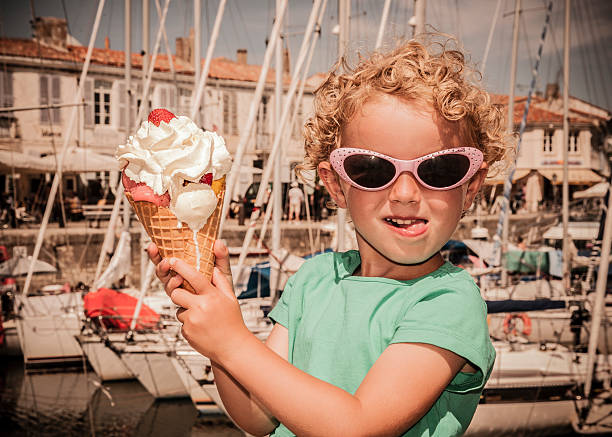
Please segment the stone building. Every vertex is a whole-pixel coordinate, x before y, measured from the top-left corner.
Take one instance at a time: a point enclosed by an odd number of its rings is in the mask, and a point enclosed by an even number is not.
[[[528,113],[527,121],[516,163],[516,169],[513,179],[513,192],[520,192],[526,186],[529,179],[534,178],[539,186],[541,198],[540,206],[560,204],[561,191],[560,187],[563,182],[563,99],[556,84],[549,84],[545,95],[537,95],[532,98]],[[568,160],[570,195],[574,191],[580,190],[609,178],[610,172],[609,150],[605,147],[605,138],[609,133],[611,117],[610,112],[584,101],[570,96],[569,103],[569,125]],[[524,112],[527,98],[523,96],[515,98],[514,113],[514,129],[518,132]],[[504,175],[500,172],[486,182],[491,186],[498,186],[496,192],[501,194]],[[492,97],[496,103],[506,107],[508,103],[508,96],[497,95]]]
[[[36,19],[34,39],[0,39],[0,106],[18,109],[73,103],[88,47],[73,44],[63,19],[46,17]],[[121,50],[113,50],[107,37],[105,48],[94,48],[84,88],[83,104],[78,107],[78,117],[71,145],[111,157],[117,145],[125,141],[128,135],[135,130],[134,122],[142,94],[142,75],[143,55],[131,53],[132,74],[131,89],[127,89],[125,77],[125,53]],[[230,153],[234,154],[246,123],[251,103],[262,66],[248,64],[247,50],[238,50],[237,59],[217,58],[212,60],[206,90],[199,113],[199,122],[205,129],[217,131],[225,138]],[[41,156],[61,150],[74,106],[51,108],[0,112],[0,151],[11,151],[14,155],[23,154],[33,162]],[[177,114],[188,115],[194,90],[193,38],[177,38],[175,55],[170,59],[163,53],[157,55],[148,101],[151,108],[164,107]],[[259,106],[259,112],[242,161],[244,168],[240,173],[238,193],[243,193],[247,186],[259,177],[259,169],[265,163],[274,139],[274,95],[275,73],[272,67],[268,73],[264,93]],[[311,107],[313,87],[306,86],[295,125],[283,149],[282,174],[285,183],[293,179],[290,169],[303,158],[301,129],[307,108]],[[8,192],[15,177],[18,198],[23,199],[35,195],[43,178],[49,179],[49,175],[11,171],[9,163],[5,162],[0,167],[0,191]],[[83,181],[97,179],[104,185],[116,179],[116,172],[107,171],[83,175],[64,175],[64,190],[83,189]],[[285,64],[284,89],[288,90],[290,75]],[[127,126],[130,118],[133,126]]]

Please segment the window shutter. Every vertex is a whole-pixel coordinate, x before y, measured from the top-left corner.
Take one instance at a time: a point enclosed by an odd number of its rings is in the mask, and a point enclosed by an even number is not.
[[[94,118],[93,95],[93,81],[90,79],[86,79],[85,81],[83,93],[83,100],[86,105],[84,109],[84,124],[86,128],[93,128],[94,124]]]
[[[159,107],[162,108],[168,108],[168,104],[167,91],[166,87],[163,85],[161,86],[160,87],[160,94],[159,103],[160,101]]]
[[[237,113],[237,96],[235,92],[231,94],[231,111],[232,135],[237,135],[239,134],[238,130]]]
[[[127,101],[128,97],[127,94],[127,90],[125,82],[121,81],[119,84],[119,128],[123,130],[127,129]]]
[[[49,104],[48,81],[48,76],[41,75],[39,79],[40,87],[39,86],[40,104],[41,106],[45,106]],[[45,108],[40,110],[40,119],[41,123],[49,123],[49,110]]]
[[[223,132],[227,135],[231,134],[230,121],[230,97],[228,93],[223,93]]]
[[[170,109],[171,112],[176,113],[177,109],[177,91],[176,86],[172,85],[168,87],[168,94],[169,98],[168,101],[168,105]],[[178,114],[181,115],[186,115],[184,114]]]
[[[60,104],[61,102],[60,76],[53,76],[51,82],[52,86],[51,87],[51,94],[52,98],[51,100],[52,104]],[[55,108],[51,110],[52,115],[52,119],[53,123],[61,123],[60,114],[61,116],[60,108]]]
[[[5,107],[13,107],[13,86],[12,81],[13,77],[11,72],[2,71],[0,74],[0,106]]]

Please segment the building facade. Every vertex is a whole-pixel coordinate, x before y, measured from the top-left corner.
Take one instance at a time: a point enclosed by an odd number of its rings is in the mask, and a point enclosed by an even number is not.
[[[143,96],[142,55],[131,53],[131,87],[127,88],[124,51],[107,48],[94,48],[80,106],[42,107],[50,105],[63,105],[73,103],[88,48],[69,44],[65,19],[46,18],[38,19],[35,28],[38,36],[30,40],[18,39],[0,39],[0,105],[16,110],[0,112],[0,149],[35,158],[61,151],[73,111],[77,110],[77,118],[69,145],[112,156],[117,145],[123,143],[137,128],[136,115]],[[216,131],[225,138],[230,153],[234,154],[246,124],[261,66],[248,64],[246,50],[238,50],[237,59],[216,58],[212,60],[206,89],[197,119],[204,129]],[[189,115],[195,86],[192,59],[192,38],[179,38],[176,45],[177,53],[170,58],[158,53],[148,96],[148,108],[166,108],[176,114]],[[248,185],[259,177],[270,151],[276,130],[274,115],[275,72],[270,68],[253,131],[249,134],[236,192],[242,194]],[[282,175],[284,183],[295,177],[289,170],[304,157],[300,130],[307,112],[302,109],[312,107],[312,87],[307,85],[297,112],[296,123],[283,141]],[[0,190],[7,192],[14,186],[18,198],[26,199],[38,191],[41,178],[35,172],[11,171],[9,163],[5,163],[0,180]],[[84,175],[64,175],[65,189],[70,190],[80,185],[79,179],[96,179],[105,184],[118,180],[116,170]],[[284,90],[288,89],[290,78],[288,71],[284,71]]]

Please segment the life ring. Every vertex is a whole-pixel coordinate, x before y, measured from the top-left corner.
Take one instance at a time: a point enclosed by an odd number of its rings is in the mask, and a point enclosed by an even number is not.
[[[523,323],[522,335],[527,336],[531,335],[532,329],[532,323],[530,317],[525,313],[511,313],[506,315],[503,324],[503,329],[505,334],[510,334],[517,335],[517,329],[516,325],[512,321],[515,319],[521,319]]]

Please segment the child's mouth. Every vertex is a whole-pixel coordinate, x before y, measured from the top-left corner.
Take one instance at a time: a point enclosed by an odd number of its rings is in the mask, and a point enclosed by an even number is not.
[[[388,223],[395,227],[400,228],[408,228],[421,225],[427,224],[427,220],[423,219],[408,219],[388,218],[383,219]]]
[[[426,232],[428,228],[428,220],[419,218],[402,219],[398,218],[393,218],[389,217],[384,219],[387,224],[400,235],[404,237],[416,237]]]

